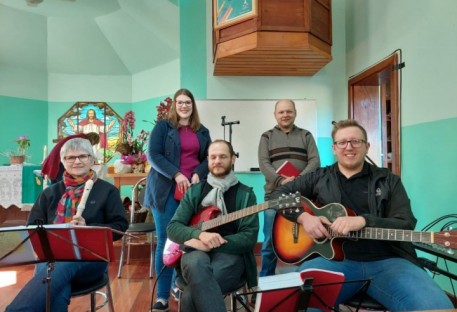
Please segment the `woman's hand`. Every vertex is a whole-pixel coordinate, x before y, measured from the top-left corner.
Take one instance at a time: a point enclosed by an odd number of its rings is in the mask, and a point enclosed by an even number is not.
[[[190,186],[190,183],[188,179],[180,172],[175,175],[175,180],[179,189],[180,192],[184,194]]]
[[[200,182],[199,175],[196,173],[195,172],[192,176],[191,181],[192,184],[196,184]]]
[[[79,216],[75,216],[77,215],[73,216],[73,218],[70,222],[70,224],[74,225],[85,226],[86,224],[85,219],[83,217]]]

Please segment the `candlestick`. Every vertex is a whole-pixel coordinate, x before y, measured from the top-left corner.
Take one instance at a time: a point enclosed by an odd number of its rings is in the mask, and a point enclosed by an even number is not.
[[[43,161],[46,159],[47,155],[47,145],[44,145],[43,150]]]

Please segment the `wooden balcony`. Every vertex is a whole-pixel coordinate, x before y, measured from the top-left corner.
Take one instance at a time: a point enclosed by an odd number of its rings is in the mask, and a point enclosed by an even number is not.
[[[290,0],[285,2],[272,0],[258,0],[257,14],[249,19],[223,27],[215,28],[213,32],[214,76],[311,76],[315,74],[332,60],[331,51],[332,40],[331,27],[331,0]]]

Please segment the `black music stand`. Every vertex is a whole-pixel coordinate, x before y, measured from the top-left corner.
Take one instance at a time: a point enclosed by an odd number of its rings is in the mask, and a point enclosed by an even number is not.
[[[114,252],[112,236],[113,229],[107,227],[87,226],[73,226],[69,224],[49,225],[40,225],[34,226],[24,226],[0,228],[0,267],[13,266],[43,262],[47,262],[47,273],[44,281],[46,284],[46,311],[50,311],[51,293],[51,275],[56,261],[101,261],[110,262],[114,260]]]
[[[248,293],[257,294],[255,312],[269,312],[292,311],[306,311],[308,307],[317,308],[324,311],[334,311],[334,306],[343,284],[350,283],[363,283],[362,289],[367,290],[370,280],[361,280],[345,281],[344,275],[341,273],[318,269],[309,269],[301,272],[294,272],[265,277],[263,281],[259,281],[259,286],[256,291]]]

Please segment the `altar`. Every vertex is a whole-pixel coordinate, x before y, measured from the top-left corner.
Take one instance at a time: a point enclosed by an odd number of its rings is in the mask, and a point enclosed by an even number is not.
[[[43,189],[42,179],[34,174],[34,170],[41,170],[41,165],[26,165],[22,165],[0,166],[0,206],[6,208],[12,206],[16,206],[24,210],[30,210],[30,209],[40,193]]]

